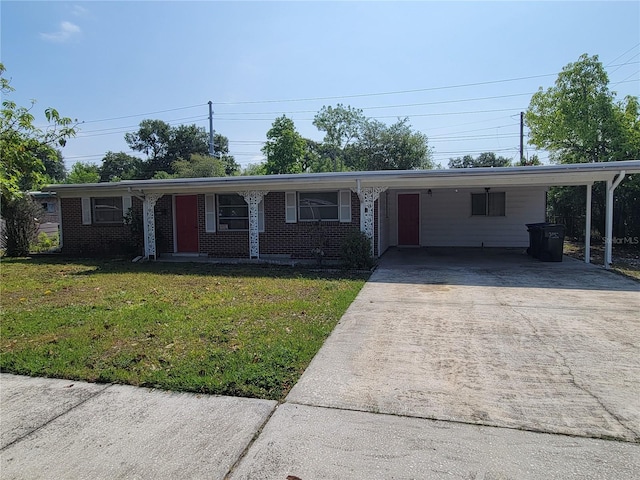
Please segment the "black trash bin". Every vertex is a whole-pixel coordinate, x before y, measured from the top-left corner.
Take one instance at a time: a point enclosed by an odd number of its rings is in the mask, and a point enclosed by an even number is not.
[[[564,225],[554,224],[547,224],[541,227],[542,233],[542,244],[539,257],[541,261],[561,262],[563,258],[564,233],[565,229]]]
[[[540,223],[526,224],[529,234],[529,241],[530,239],[529,247],[526,253],[534,258],[540,258],[541,251],[543,246],[543,227],[551,224],[544,222]]]

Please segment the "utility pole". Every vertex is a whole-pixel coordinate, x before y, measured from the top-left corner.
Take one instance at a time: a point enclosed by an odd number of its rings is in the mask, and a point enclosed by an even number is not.
[[[214,156],[214,139],[213,122],[213,118],[212,101],[208,101],[209,109],[209,154],[210,156]]]
[[[523,163],[524,157],[523,141],[524,125],[524,112],[520,112],[520,162]]]

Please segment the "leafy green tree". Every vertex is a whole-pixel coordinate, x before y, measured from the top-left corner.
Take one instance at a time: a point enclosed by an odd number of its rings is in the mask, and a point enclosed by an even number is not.
[[[537,166],[542,165],[542,163],[539,159],[538,155],[535,155],[535,154],[528,158],[523,157],[519,162],[515,163],[515,166]]]
[[[240,170],[240,166],[232,155],[229,155],[229,141],[227,137],[214,132],[214,157],[215,157],[221,160],[225,167],[225,174],[228,176],[238,175]]]
[[[179,178],[192,178],[215,177],[222,177],[226,175],[225,166],[220,159],[206,155],[198,154],[193,154],[189,160],[179,160],[173,163],[173,168],[175,172],[174,177]]]
[[[332,147],[321,142],[317,142],[309,139],[305,139],[305,150],[302,162],[302,172],[315,173],[330,172],[334,171],[334,163],[331,158]]]
[[[4,203],[20,196],[22,190],[39,188],[43,183],[46,170],[42,158],[46,157],[53,162],[58,158],[55,147],[63,147],[68,139],[76,134],[76,122],[70,118],[61,116],[54,108],[45,109],[45,116],[49,125],[45,130],[38,128],[34,125],[35,118],[31,112],[35,102],[28,108],[19,106],[7,98],[14,89],[10,86],[10,82],[4,77],[5,67],[0,62],[0,91],[4,98],[0,115],[0,192]]]
[[[344,169],[345,161],[345,151],[350,145],[358,140],[363,124],[366,120],[362,110],[339,104],[335,107],[325,106],[314,116],[313,125],[321,131],[325,132],[324,143],[327,148],[330,157],[334,164],[334,171],[339,171]]]
[[[141,122],[137,132],[125,134],[125,140],[132,150],[144,153],[147,157],[145,164],[146,178],[151,177],[155,172],[160,170],[170,172],[171,168],[171,161],[167,157],[171,135],[171,126],[162,120],[154,120],[146,119]]]
[[[156,174],[161,171],[165,172],[171,177],[175,173],[174,166],[177,161],[189,161],[192,155],[207,155],[209,151],[209,137],[205,129],[194,124],[172,127],[164,121],[147,119],[142,121],[137,132],[125,134],[125,140],[131,149],[145,154],[148,158],[143,163],[141,178],[158,178]],[[237,174],[239,167],[232,156],[228,154],[228,139],[220,134],[214,134],[214,156],[224,163],[226,175],[232,175]]]
[[[53,153],[48,147],[38,149],[36,153],[37,157],[42,161],[45,168],[45,183],[62,183],[66,178],[67,173],[62,152],[61,150],[56,148]]]
[[[0,114],[0,214],[6,222],[7,248],[7,255],[16,256],[28,253],[33,235],[34,220],[39,214],[34,208],[33,202],[23,194],[24,190],[39,189],[46,180],[47,169],[43,159],[55,163],[59,157],[55,147],[64,147],[68,138],[76,135],[76,122],[68,117],[63,117],[53,108],[46,109],[45,114],[48,124],[47,129],[40,129],[34,125],[35,118],[31,111],[35,102],[28,108],[19,106],[7,97],[15,90],[4,76],[5,66],[0,62],[0,92],[3,98]]]
[[[207,133],[204,128],[193,125],[180,125],[169,129],[169,138],[167,146],[166,160],[172,163],[178,160],[188,160],[192,154],[205,155],[209,152],[209,138]]]
[[[98,165],[92,164],[90,163],[76,162],[67,176],[66,183],[71,184],[94,183],[98,183],[100,180],[100,173]]]
[[[266,174],[266,163],[249,163],[241,172],[241,176],[257,176]]]
[[[396,170],[429,169],[433,168],[432,152],[428,145],[428,140],[425,134],[412,131],[407,118],[399,120],[390,126],[376,120],[365,120],[362,124],[358,142],[351,145],[347,148],[346,163],[352,170]]]
[[[276,174],[299,173],[303,172],[302,163],[305,155],[306,143],[303,137],[296,131],[294,122],[284,115],[275,120],[271,128],[267,133],[267,141],[262,150],[266,157],[266,174]]]
[[[558,76],[554,86],[545,90],[541,89],[533,95],[525,119],[530,131],[530,143],[539,148],[548,150],[553,161],[560,163],[600,162],[634,159],[640,157],[640,117],[638,113],[638,98],[628,97],[621,102],[616,102],[615,95],[609,88],[608,76],[598,57],[584,54],[576,61],[565,66]],[[549,192],[549,215],[568,224],[568,235],[577,236],[582,234],[582,225],[575,220],[585,216],[584,189],[575,187],[556,187]],[[640,180],[634,177],[623,182],[616,191],[614,235],[623,237],[640,233],[638,187]],[[599,183],[593,186],[593,227],[602,233],[604,229],[605,188]]]
[[[565,66],[558,76],[553,87],[544,90],[540,88],[533,96],[525,116],[526,123],[530,130],[529,142],[537,147],[551,152],[553,160],[562,163],[594,162],[620,160],[624,158],[625,152],[615,147],[624,135],[613,94],[608,87],[608,76],[597,56],[583,54],[578,61]]]
[[[116,181],[137,179],[141,178],[142,174],[143,163],[141,159],[127,154],[123,152],[116,152],[108,151],[102,160],[102,164],[99,168],[99,182],[112,182]]]
[[[505,157],[499,156],[492,152],[483,152],[476,158],[470,155],[466,155],[463,157],[451,158],[449,161],[449,168],[466,168],[489,167],[506,167],[511,166],[511,160]]]

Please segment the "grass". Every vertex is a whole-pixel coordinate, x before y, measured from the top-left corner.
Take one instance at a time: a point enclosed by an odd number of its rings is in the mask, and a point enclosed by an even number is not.
[[[208,264],[133,264],[122,261],[67,260],[56,258],[2,259],[1,278],[0,371],[19,374],[137,385],[164,389],[274,399],[282,399],[292,387],[365,282],[367,274],[334,273],[272,266],[224,266]]]

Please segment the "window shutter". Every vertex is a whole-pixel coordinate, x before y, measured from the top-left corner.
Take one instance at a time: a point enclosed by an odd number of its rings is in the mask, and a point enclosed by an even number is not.
[[[216,231],[215,204],[215,195],[205,195],[205,228],[206,232],[212,233]]]
[[[264,232],[265,230],[264,206],[264,200],[263,201],[262,199],[258,205],[258,228],[259,232]]]
[[[285,192],[286,216],[285,223],[296,223],[297,219],[296,196],[296,192]]]
[[[91,225],[91,199],[88,197],[81,197],[82,213],[82,225]]]
[[[340,190],[339,193],[339,210],[340,222],[349,223],[351,222],[351,191],[347,190]]]
[[[122,199],[122,203],[123,223],[124,221],[125,223],[127,214],[129,213],[132,207],[132,197],[130,196],[123,196]]]

